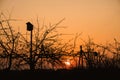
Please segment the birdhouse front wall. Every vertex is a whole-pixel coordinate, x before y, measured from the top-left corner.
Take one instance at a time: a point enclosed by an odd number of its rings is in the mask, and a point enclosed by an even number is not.
[[[27,30],[29,31],[33,30],[33,26],[27,26]]]

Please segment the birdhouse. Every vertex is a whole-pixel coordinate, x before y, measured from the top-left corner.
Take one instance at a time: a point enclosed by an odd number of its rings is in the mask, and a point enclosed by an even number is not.
[[[29,22],[25,23],[27,24],[27,29],[28,31],[32,31],[33,29],[33,25]]]

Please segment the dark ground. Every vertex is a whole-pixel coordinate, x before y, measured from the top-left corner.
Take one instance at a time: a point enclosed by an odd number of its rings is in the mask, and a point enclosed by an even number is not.
[[[39,70],[31,71],[27,70],[21,71],[0,71],[0,80],[120,80],[120,69],[87,69],[83,70],[85,69],[79,69],[67,70],[61,69],[63,70],[55,70],[57,71],[49,70]]]

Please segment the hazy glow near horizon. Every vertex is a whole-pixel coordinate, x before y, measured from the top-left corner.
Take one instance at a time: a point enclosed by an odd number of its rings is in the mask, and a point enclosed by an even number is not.
[[[22,23],[21,24],[17,24],[17,26],[25,25],[26,21],[28,20],[32,20],[37,18],[37,16],[41,18],[39,19],[42,20],[44,19],[52,23],[56,23],[57,22],[63,18],[67,18],[66,19],[63,23],[63,25],[69,27],[65,30],[66,32],[64,33],[78,33],[83,32],[83,36],[91,36],[94,40],[99,41],[108,41],[113,39],[114,38],[120,38],[119,35],[120,37],[120,0],[0,0],[0,10],[4,12],[5,11],[7,10],[10,11],[12,10],[12,17],[14,18],[24,20],[20,22]],[[23,27],[20,28],[23,29]]]

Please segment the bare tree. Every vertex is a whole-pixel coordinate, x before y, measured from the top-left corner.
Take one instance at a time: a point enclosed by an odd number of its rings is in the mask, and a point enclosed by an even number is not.
[[[5,18],[7,17],[2,13],[1,12],[0,19],[0,46],[3,51],[2,51],[4,55],[6,55],[7,58],[8,56],[8,60],[9,60],[7,69],[10,70],[12,65],[12,57],[15,53],[16,55],[16,50],[18,45],[17,42],[19,38],[19,33],[15,33],[14,29],[13,31],[11,24],[10,26],[10,21],[11,21],[13,20],[9,18]]]

